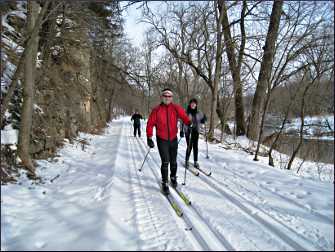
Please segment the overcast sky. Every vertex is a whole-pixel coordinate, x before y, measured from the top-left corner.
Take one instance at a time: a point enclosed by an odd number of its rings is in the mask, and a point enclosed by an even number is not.
[[[124,25],[126,35],[131,41],[134,45],[140,47],[141,44],[144,40],[144,35],[145,31],[149,26],[144,23],[139,23],[141,16],[142,8],[139,8],[141,4],[142,3],[137,3],[128,7],[123,13],[123,17],[125,21],[125,27]],[[154,3],[150,2],[148,4],[150,7],[159,4],[159,2]],[[121,7],[125,6],[129,2],[121,2]]]

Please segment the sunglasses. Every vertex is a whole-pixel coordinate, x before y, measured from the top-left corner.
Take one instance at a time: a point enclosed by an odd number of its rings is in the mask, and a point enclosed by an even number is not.
[[[163,97],[170,98],[174,97],[173,96],[167,95],[163,95]]]

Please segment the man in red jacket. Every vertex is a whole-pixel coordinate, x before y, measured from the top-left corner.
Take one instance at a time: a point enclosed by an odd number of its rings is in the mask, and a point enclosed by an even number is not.
[[[161,98],[162,101],[160,105],[156,106],[152,111],[149,117],[146,130],[147,136],[147,143],[150,148],[154,148],[154,143],[152,139],[153,133],[153,127],[156,126],[156,136],[157,144],[161,160],[162,190],[164,194],[169,194],[169,189],[167,184],[168,180],[168,166],[170,162],[170,180],[173,187],[177,187],[177,181],[176,177],[177,169],[177,147],[178,149],[177,134],[178,130],[177,126],[177,122],[179,118],[187,125],[191,124],[190,120],[182,107],[176,104],[172,103],[173,97],[173,92],[167,88],[162,91]]]

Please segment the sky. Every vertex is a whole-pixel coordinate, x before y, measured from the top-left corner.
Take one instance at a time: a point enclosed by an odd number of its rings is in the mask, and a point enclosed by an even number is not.
[[[125,21],[124,30],[128,39],[130,39],[132,45],[137,47],[143,50],[143,44],[145,41],[145,33],[151,26],[145,23],[141,22],[140,23],[142,10],[143,9],[139,8],[141,3],[137,3],[128,7],[123,13],[123,17]],[[153,50],[152,57],[152,63],[157,64],[161,59],[161,55],[164,54],[165,49],[161,46]],[[162,5],[162,1],[148,1],[148,5],[154,13]],[[121,2],[121,7],[125,6],[128,2]]]
[[[140,47],[142,42],[144,42],[145,31],[150,26],[144,23],[139,23],[141,18],[141,8],[139,8],[141,4],[142,3],[137,3],[130,6],[124,11],[123,16],[125,20],[125,31],[128,37],[134,45]],[[150,7],[154,7],[160,4],[161,3],[157,3],[149,2],[148,5]],[[129,2],[121,2],[121,8],[127,4]]]
[[[192,203],[187,206],[171,187],[171,194],[183,212],[183,217],[177,216],[165,197],[160,192],[160,159],[155,140],[155,148],[151,150],[141,172],[138,170],[148,149],[143,132],[141,138],[134,138],[130,117],[121,117],[109,124],[102,135],[95,135],[80,133],[79,138],[89,142],[84,148],[76,139],[72,144],[64,139],[64,147],[59,149],[54,159],[38,160],[37,174],[42,178],[43,183],[37,184],[31,181],[22,173],[17,184],[1,185],[1,251],[49,250],[152,250],[156,251],[175,250],[205,251],[238,250],[250,251],[277,250],[296,250],[329,251],[334,250],[334,204],[333,165],[325,165],[322,169],[321,181],[315,163],[305,162],[298,175],[296,171],[301,161],[297,160],[291,171],[269,167],[266,158],[261,157],[259,162],[252,161],[254,156],[235,148],[233,144],[207,144],[202,136],[199,140],[199,164],[204,170],[213,172],[211,176],[207,176],[202,173],[197,177],[188,171],[185,176],[183,164],[186,148],[185,138],[181,140],[178,149],[178,186]],[[247,147],[250,142],[244,137],[238,137],[235,143]],[[282,158],[275,152],[275,164]],[[142,133],[145,129],[145,123],[142,123]],[[233,143],[233,139],[227,138],[227,142]]]

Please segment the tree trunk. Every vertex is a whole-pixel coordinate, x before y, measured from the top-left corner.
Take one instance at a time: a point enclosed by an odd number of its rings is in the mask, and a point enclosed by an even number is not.
[[[208,134],[208,139],[210,140],[214,138],[214,134],[215,124],[214,117],[216,113],[217,109],[218,90],[218,86],[220,79],[221,74],[220,74],[222,62],[222,25],[221,25],[223,17],[222,11],[220,10],[221,6],[219,4],[218,6],[219,12],[219,16],[217,20],[216,49],[215,70],[214,74],[214,78],[212,92],[211,110],[210,121],[210,128]]]
[[[212,92],[211,108],[210,119],[210,126],[208,134],[208,137],[209,141],[212,141],[214,137],[215,121],[215,116],[217,105],[217,95],[216,95],[218,90],[218,86],[219,85],[215,84],[215,80],[214,83],[214,88]]]
[[[269,164],[270,166],[274,166],[273,158],[272,156],[272,152],[276,145],[283,131],[292,105],[294,101],[295,101],[300,89],[298,88],[293,95],[293,96],[290,97],[290,101],[285,112],[283,121],[282,122],[279,132],[275,133],[275,138],[270,147],[268,154],[269,160]],[[299,86],[301,86],[303,82],[304,78],[305,80],[306,70],[300,82]]]
[[[274,167],[274,163],[272,155],[272,152],[275,147],[278,140],[280,136],[281,135],[286,123],[288,116],[288,115],[291,105],[292,102],[291,101],[286,112],[280,128],[279,132],[275,133],[275,138],[271,145],[268,153],[269,161],[269,165]]]
[[[288,163],[287,169],[290,170],[294,160],[302,144],[303,138],[304,120],[305,113],[304,112],[305,102],[305,98],[308,91],[311,87],[314,81],[313,81],[309,84],[308,84],[304,91],[302,96],[302,100],[300,112],[301,122],[300,129],[300,133],[299,140],[298,144],[296,148],[293,152]]]
[[[223,101],[220,101],[220,98],[218,94],[217,97],[217,106],[216,111],[221,123],[221,132],[220,141],[222,144],[224,131],[225,119],[225,111]]]
[[[9,103],[11,99],[16,88],[16,86],[22,72],[23,72],[25,59],[28,50],[29,51],[30,50],[33,45],[34,47],[34,41],[32,40],[33,34],[38,34],[39,30],[41,26],[44,21],[43,18],[45,15],[48,9],[49,3],[50,5],[51,0],[47,0],[44,5],[38,17],[32,30],[30,30],[30,34],[28,31],[28,37],[27,37],[23,46],[24,50],[20,58],[9,88],[1,104],[1,129],[2,127],[5,113],[8,108]]]
[[[223,15],[222,22],[224,38],[226,43],[226,51],[230,69],[232,76],[234,85],[235,111],[236,135],[244,135],[245,133],[244,107],[243,102],[242,86],[241,82],[239,65],[236,60],[236,56],[233,41],[231,35],[229,22],[228,18],[227,9],[223,0],[219,0],[218,2],[221,15]],[[244,50],[244,46],[242,43],[241,48],[243,49],[242,51],[241,58]],[[243,19],[240,20],[243,22]]]
[[[36,61],[38,46],[38,33],[32,33],[31,37],[32,45],[27,51],[24,64],[24,72],[23,95],[23,101],[21,117],[19,136],[18,143],[18,154],[23,164],[28,171],[34,175],[35,169],[33,164],[29,153],[30,141],[30,137],[32,122],[33,111],[34,89],[35,75],[36,65]],[[27,29],[30,33],[34,28],[38,14],[39,5],[34,1],[30,0],[28,3],[28,14]]]
[[[263,130],[267,108],[268,107],[271,95],[271,90],[269,90],[267,94],[266,100],[264,105],[264,109],[261,111],[263,111],[261,119],[261,124],[259,129],[258,140],[256,149],[254,159],[252,160],[257,161],[258,161],[258,154],[260,147],[261,142],[263,134]]]
[[[181,91],[179,95],[180,95],[179,98],[179,102],[180,104],[184,104],[185,98],[184,87],[183,89],[182,82],[182,74],[183,76],[182,68],[182,64],[181,60],[177,59],[178,71],[178,82],[177,86],[178,85],[177,89],[178,91],[178,86]]]
[[[257,141],[259,129],[261,116],[264,105],[266,94],[267,87],[271,77],[271,73],[273,64],[273,60],[275,51],[275,45],[278,35],[281,14],[282,12],[283,0],[274,1],[271,16],[266,40],[264,48],[264,53],[257,85],[252,105],[252,110],[250,118],[250,123],[248,133],[248,137]]]

